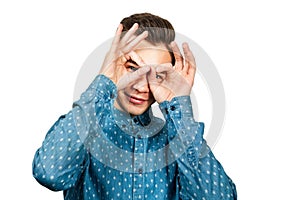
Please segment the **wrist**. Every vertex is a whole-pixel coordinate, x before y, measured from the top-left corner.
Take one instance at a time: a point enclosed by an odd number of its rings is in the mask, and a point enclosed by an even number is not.
[[[193,114],[192,105],[191,101],[190,96],[175,96],[169,101],[170,100],[166,100],[160,103],[159,104],[160,109],[166,119],[171,117],[171,118],[175,117],[176,118],[193,118]]]

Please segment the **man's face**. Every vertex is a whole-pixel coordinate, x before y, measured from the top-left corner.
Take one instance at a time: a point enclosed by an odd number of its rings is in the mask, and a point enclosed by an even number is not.
[[[130,113],[132,115],[139,115],[145,112],[155,101],[154,97],[150,90],[147,78],[147,74],[134,82],[128,85],[125,89],[118,91],[118,96],[114,104],[116,108],[122,111]],[[138,55],[143,61],[147,65],[156,65],[166,63],[171,63],[171,57],[167,48],[162,45],[156,45],[154,46],[146,41],[142,41],[137,47],[135,51]],[[141,67],[136,61],[132,60],[128,60],[125,64],[125,70],[123,76],[124,77],[130,73],[132,73],[137,70]]]

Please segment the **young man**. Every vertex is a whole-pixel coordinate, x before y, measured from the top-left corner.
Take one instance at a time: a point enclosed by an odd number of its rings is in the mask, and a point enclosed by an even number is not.
[[[64,190],[64,199],[110,199],[208,199],[236,199],[236,191],[235,186],[207,146],[203,137],[204,123],[194,122],[190,96],[196,70],[196,64],[193,54],[185,42],[182,46],[184,55],[181,55],[180,49],[174,41],[175,33],[171,24],[166,20],[149,13],[142,13],[133,15],[123,19],[117,30],[110,49],[106,56],[99,74],[78,101],[74,103],[73,108],[68,114],[61,116],[48,132],[42,146],[37,150],[33,163],[33,174],[39,183],[52,190]],[[166,121],[154,117],[151,110],[151,106],[156,100]]]

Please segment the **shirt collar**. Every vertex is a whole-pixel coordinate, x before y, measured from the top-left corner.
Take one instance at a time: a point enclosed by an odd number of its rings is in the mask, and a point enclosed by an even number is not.
[[[121,130],[128,134],[133,136],[136,137],[141,137],[143,138],[152,136],[156,134],[162,129],[164,125],[164,121],[161,119],[154,116],[151,107],[148,108],[143,114],[136,116],[132,116],[128,113],[119,110],[114,106],[112,106],[112,112],[114,120]]]

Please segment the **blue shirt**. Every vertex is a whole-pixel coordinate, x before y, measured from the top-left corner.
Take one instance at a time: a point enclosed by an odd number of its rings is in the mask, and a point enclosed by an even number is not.
[[[113,105],[117,95],[117,89],[114,83],[103,75],[98,75],[89,87],[73,105],[72,110],[65,115],[61,116],[48,132],[42,145],[36,152],[33,162],[33,175],[39,183],[48,188],[55,191],[64,190],[64,199],[73,200],[104,199],[102,200],[126,199],[130,200],[143,199],[155,200],[178,199],[189,200],[193,199],[204,200],[236,199],[236,189],[234,184],[224,171],[221,165],[215,158],[203,138],[204,123],[194,122],[191,103],[189,96],[176,97],[169,101],[162,102],[159,106],[164,116],[164,120],[154,117],[150,108],[142,115],[133,117],[116,109]]]

